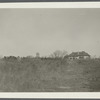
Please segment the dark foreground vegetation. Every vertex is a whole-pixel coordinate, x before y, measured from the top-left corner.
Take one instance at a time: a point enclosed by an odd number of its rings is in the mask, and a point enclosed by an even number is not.
[[[54,58],[22,58],[8,57],[10,58],[5,57],[0,60],[0,91],[3,92],[77,92],[94,91],[94,92],[99,91],[100,93],[100,59],[95,59],[81,60],[77,60],[71,61],[67,59],[63,59],[59,58],[60,59]]]

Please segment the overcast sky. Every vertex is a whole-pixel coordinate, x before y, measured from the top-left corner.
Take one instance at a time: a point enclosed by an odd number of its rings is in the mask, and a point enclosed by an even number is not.
[[[100,56],[100,9],[74,9],[67,9],[69,8],[63,9],[36,9],[32,8],[34,9],[0,9],[0,55],[7,56],[11,55],[18,56],[26,56],[31,55],[35,56],[36,52],[39,52],[41,56],[47,56],[49,55],[56,50],[65,50],[69,53],[77,51],[85,51],[92,55]]]

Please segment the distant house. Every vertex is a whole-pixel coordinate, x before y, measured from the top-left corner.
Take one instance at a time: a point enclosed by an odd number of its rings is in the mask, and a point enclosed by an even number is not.
[[[73,59],[71,60],[78,59],[86,59],[90,58],[90,55],[84,51],[80,52],[72,52],[69,56],[68,54],[68,59]]]

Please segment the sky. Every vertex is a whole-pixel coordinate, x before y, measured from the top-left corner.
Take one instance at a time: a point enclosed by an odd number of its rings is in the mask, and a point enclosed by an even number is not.
[[[64,8],[60,9],[56,8],[55,9],[51,8],[39,9],[41,8],[35,9],[37,8],[25,9],[16,9],[12,8],[10,9],[0,9],[0,55],[5,56],[12,56],[10,55],[17,56],[28,56],[30,55],[35,56],[37,52],[39,52],[41,57],[42,56],[47,56],[54,52],[56,50],[66,50],[69,54],[72,52],[82,51],[86,51],[88,53],[93,56],[95,55],[99,57],[100,55],[100,8],[74,8]]]

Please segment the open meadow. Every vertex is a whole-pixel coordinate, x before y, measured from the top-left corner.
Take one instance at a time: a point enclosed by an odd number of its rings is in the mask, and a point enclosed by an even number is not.
[[[80,60],[73,60],[73,61],[65,59],[47,58],[37,58],[39,59],[33,58],[22,58],[18,60],[19,59],[4,59],[4,58],[0,60],[0,92],[90,92],[91,91],[95,92],[99,91],[100,93],[100,59],[96,59]]]

